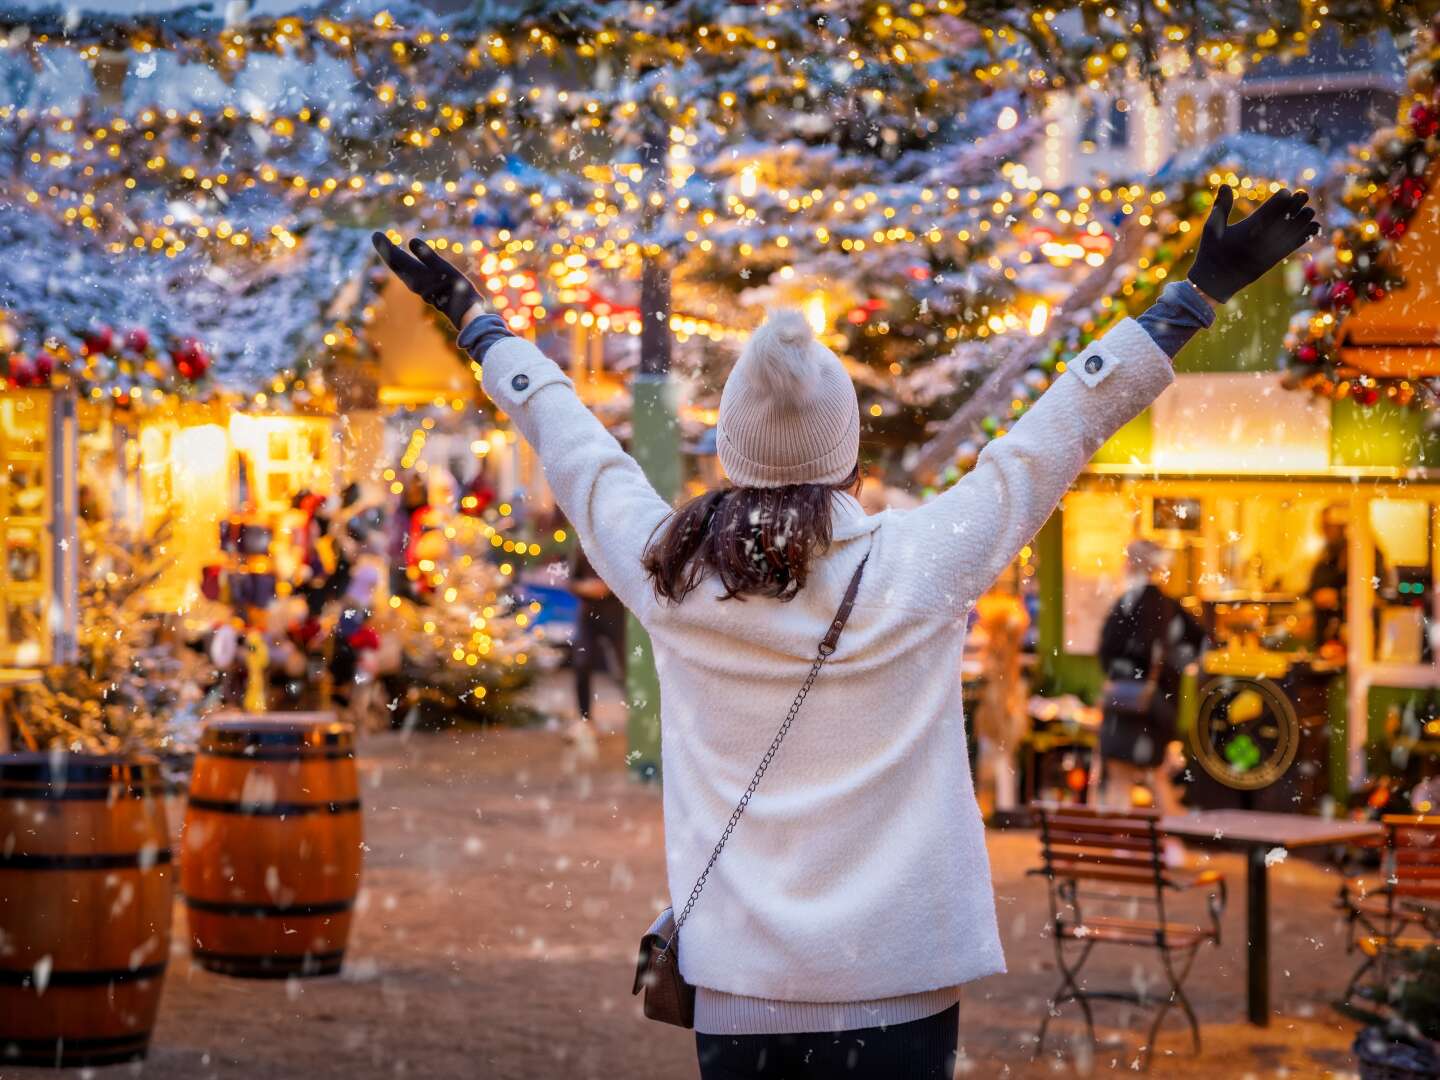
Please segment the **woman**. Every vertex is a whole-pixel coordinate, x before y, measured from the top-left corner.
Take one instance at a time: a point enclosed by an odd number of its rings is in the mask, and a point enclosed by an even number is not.
[[[1188,284],[1173,284],[1140,323],[1126,319],[1086,350],[1006,436],[991,443],[967,477],[921,508],[866,516],[855,499],[860,422],[855,391],[843,367],[794,312],[773,316],[749,341],[724,386],[718,421],[718,454],[733,486],[672,509],[575,394],[561,368],[482,309],[471,283],[420,240],[404,252],[377,233],[376,246],[398,277],[461,328],[460,343],[483,368],[484,389],[531,443],[596,569],[650,634],[661,685],[667,870],[672,899],[687,897],[804,679],[857,567],[867,559],[850,622],[680,935],[679,969],[698,990],[695,1025],[702,1077],[948,1077],[957,1042],[959,985],[1004,970],[982,824],[968,771],[958,672],[966,611],[1042,524],[1095,449],[1173,381],[1168,354],[1213,318],[1206,295],[1222,302],[1296,249],[1316,230],[1303,194],[1279,193],[1249,219],[1226,226],[1232,193],[1221,189]]]
[[[1204,629],[1172,598],[1158,587],[1168,571],[1168,552],[1143,538],[1126,546],[1128,586],[1108,615],[1100,633],[1099,659],[1108,679],[1100,743],[1104,774],[1103,785],[1107,802],[1122,809],[1132,806],[1136,787],[1152,790],[1163,813],[1177,813],[1181,809],[1175,789],[1167,774],[1167,748],[1174,737],[1181,673],[1199,654],[1205,643]]]

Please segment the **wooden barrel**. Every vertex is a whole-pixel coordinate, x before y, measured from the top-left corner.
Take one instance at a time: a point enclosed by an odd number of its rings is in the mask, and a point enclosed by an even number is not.
[[[0,755],[0,1065],[91,1066],[134,1060],[145,1056],[157,1012],[169,950],[174,886],[162,778],[156,760],[57,752]]]
[[[234,976],[260,978],[334,974],[340,970],[361,874],[362,852],[361,815],[352,729],[331,719],[290,719],[249,718],[217,721],[207,727],[196,759],[183,833],[181,879],[194,958],[205,968]]]

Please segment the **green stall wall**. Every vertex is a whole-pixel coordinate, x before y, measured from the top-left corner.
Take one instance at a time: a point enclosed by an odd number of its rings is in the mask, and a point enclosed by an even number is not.
[[[1368,407],[1357,404],[1353,399],[1345,398],[1331,403],[1331,457],[1333,465],[1353,467],[1440,467],[1440,433],[1426,431],[1422,410],[1401,407],[1384,400]]]

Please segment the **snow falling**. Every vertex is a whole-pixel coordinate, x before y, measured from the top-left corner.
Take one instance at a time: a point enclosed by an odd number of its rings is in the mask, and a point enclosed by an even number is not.
[[[933,1077],[1440,1075],[1434,811],[1440,799],[1440,362],[1434,254],[1440,231],[1440,1],[1276,5],[1270,0],[815,0],[340,0],[0,0],[0,1068],[0,1074],[212,1078],[836,1076],[899,1076],[890,1054],[939,1040]],[[699,1035],[653,1021],[666,980],[635,971],[641,935],[692,897],[681,974],[725,964],[696,999]]]

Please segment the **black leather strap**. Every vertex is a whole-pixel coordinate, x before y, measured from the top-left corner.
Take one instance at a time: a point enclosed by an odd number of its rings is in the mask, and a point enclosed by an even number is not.
[[[840,636],[852,613],[864,569],[870,555],[867,553],[856,568],[837,613],[819,647],[820,654],[830,656],[835,650]]]

